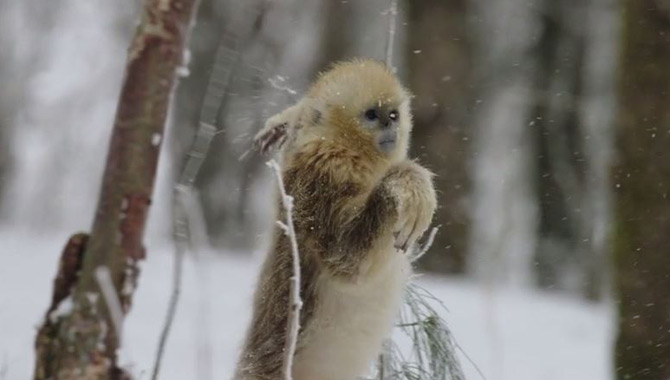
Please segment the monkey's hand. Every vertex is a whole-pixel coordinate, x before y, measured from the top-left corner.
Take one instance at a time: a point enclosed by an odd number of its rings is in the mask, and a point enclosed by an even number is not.
[[[254,147],[259,150],[262,154],[266,154],[273,149],[280,149],[285,142],[287,137],[288,127],[288,121],[284,118],[282,112],[272,117],[266,121],[264,128],[259,131],[254,138]]]
[[[394,228],[395,247],[406,252],[428,228],[432,219],[437,204],[436,195],[432,181],[433,174],[415,162],[407,160],[394,166],[386,176],[387,185],[397,204],[397,221]]]
[[[266,154],[272,150],[279,150],[283,146],[298,127],[298,122],[304,110],[304,100],[271,117],[267,120],[263,128],[258,132],[254,138],[254,145],[262,154]]]

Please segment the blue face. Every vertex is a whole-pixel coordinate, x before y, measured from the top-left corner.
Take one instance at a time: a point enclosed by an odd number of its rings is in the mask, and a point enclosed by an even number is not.
[[[367,128],[375,132],[377,145],[379,150],[385,153],[389,153],[395,149],[397,143],[400,115],[397,108],[386,105],[375,105],[365,110],[361,116],[363,125]]]

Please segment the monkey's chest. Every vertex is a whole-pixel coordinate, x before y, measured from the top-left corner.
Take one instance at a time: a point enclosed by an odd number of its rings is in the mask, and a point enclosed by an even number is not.
[[[294,366],[294,380],[352,380],[366,373],[371,363],[380,351],[383,340],[390,335],[401,305],[407,280],[411,270],[406,258],[397,252],[389,252],[383,267],[376,271],[374,277],[362,279],[355,284],[349,283],[345,284],[329,279],[320,279],[314,312],[312,317],[303,328],[300,350],[296,356]]]

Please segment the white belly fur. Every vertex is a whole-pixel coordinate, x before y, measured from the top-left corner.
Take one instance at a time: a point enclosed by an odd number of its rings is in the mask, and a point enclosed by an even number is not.
[[[406,257],[391,246],[385,246],[385,251],[373,256],[376,262],[370,263],[369,275],[360,278],[354,283],[346,283],[326,277],[320,279],[317,298],[317,304],[312,318],[303,333],[299,351],[294,360],[293,380],[353,380],[366,374],[372,361],[377,357],[384,339],[390,335],[403,299],[406,284],[411,271],[410,265]]]

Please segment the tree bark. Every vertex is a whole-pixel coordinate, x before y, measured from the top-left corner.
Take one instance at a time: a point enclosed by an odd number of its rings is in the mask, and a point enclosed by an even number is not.
[[[141,21],[131,46],[111,140],[100,196],[90,237],[74,235],[63,252],[58,276],[55,282],[54,297],[36,341],[37,359],[34,379],[121,379],[130,377],[117,366],[117,351],[120,346],[121,333],[115,329],[123,322],[113,317],[113,299],[106,298],[94,273],[100,268],[108,269],[116,298],[125,316],[130,307],[139,272],[138,263],[145,255],[142,240],[152,192],[165,121],[178,66],[182,63],[183,50],[196,0],[146,0]]]
[[[670,11],[662,6],[663,2],[652,0],[625,0],[624,4],[623,35],[623,48],[619,79],[618,156],[614,172],[616,204],[616,236],[614,247],[615,282],[619,313],[618,335],[615,350],[616,379],[650,379],[667,380],[670,376],[670,237],[670,149],[670,70]]]

